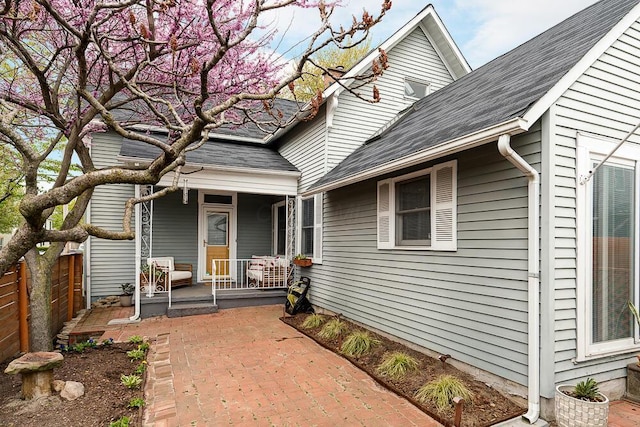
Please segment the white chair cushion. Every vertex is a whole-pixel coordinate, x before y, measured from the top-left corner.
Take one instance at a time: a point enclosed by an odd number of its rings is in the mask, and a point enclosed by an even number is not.
[[[189,279],[192,277],[192,273],[189,271],[183,271],[175,270],[170,272],[170,276],[172,281],[187,279]]]
[[[258,281],[262,281],[263,270],[262,269],[258,270],[251,270],[251,269],[247,271],[247,275],[249,279]]]

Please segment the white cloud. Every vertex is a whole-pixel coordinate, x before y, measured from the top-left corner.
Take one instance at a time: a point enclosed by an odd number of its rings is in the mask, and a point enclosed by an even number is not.
[[[461,48],[467,59],[474,68],[483,64],[508,51],[590,5],[596,0],[565,0],[561,2],[554,0],[521,1],[507,0],[455,0],[455,7],[459,12],[466,15],[469,23],[476,26],[473,37],[462,44]]]
[[[393,6],[381,23],[372,29],[374,46],[379,44],[410,20],[431,2],[455,41],[474,69],[515,47],[590,5],[597,0],[540,0],[532,1],[508,0],[393,0]],[[267,16],[268,21],[278,28],[283,43],[276,49],[290,59],[303,49],[304,45],[298,45],[297,49],[294,44],[308,38],[319,25],[318,11],[314,9],[287,8]],[[361,16],[363,7],[373,14],[379,10],[382,0],[343,0],[343,7],[336,9],[333,22],[349,25],[352,15]]]

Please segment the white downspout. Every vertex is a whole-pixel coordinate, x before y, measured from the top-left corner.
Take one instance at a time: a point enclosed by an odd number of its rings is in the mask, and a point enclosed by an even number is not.
[[[528,412],[522,416],[531,424],[535,423],[539,418],[540,410],[540,343],[539,330],[540,326],[539,297],[540,284],[539,279],[539,189],[539,173],[514,151],[510,144],[510,135],[504,134],[499,137],[498,142],[499,153],[527,176],[528,180],[528,350]]]

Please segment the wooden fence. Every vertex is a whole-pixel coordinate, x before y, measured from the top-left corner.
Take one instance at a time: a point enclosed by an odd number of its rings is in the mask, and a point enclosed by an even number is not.
[[[30,275],[25,262],[21,261],[0,278],[0,361],[13,357],[19,353],[29,351],[29,324],[30,320],[29,301],[27,289],[30,285]],[[51,307],[52,311],[52,336],[54,336],[62,329],[64,322],[71,320],[76,313],[84,307],[82,288],[83,262],[82,254],[62,254],[52,271]]]

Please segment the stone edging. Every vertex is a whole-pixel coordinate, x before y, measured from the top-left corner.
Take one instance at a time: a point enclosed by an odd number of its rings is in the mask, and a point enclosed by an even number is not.
[[[77,314],[71,321],[64,322],[62,330],[56,335],[56,339],[55,348],[58,349],[61,345],[68,346],[70,342],[70,335],[79,322],[84,319],[89,312],[85,309],[81,309]]]
[[[144,412],[143,426],[158,426],[170,425],[170,419],[177,417],[177,413],[175,401],[175,390],[173,380],[174,377],[170,359],[170,333],[165,333],[157,336],[148,357],[147,384],[145,391],[146,410]]]

